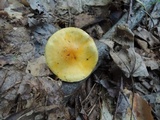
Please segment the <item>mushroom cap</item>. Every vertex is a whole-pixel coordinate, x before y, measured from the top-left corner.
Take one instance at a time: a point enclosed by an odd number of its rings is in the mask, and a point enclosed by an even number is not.
[[[48,66],[54,74],[58,76],[62,81],[71,82],[75,82],[80,81],[86,78],[91,74],[95,67],[97,63],[98,59],[98,51],[93,39],[84,31],[78,28],[70,27],[66,28],[64,28],[54,33],[49,39],[46,45],[45,49],[45,53],[46,61]]]

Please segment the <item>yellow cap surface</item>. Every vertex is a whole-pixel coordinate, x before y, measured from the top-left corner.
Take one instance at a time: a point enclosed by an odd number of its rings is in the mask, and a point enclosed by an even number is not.
[[[92,38],[84,31],[78,28],[70,27],[68,27],[60,30],[53,34],[49,39],[46,45],[45,52],[46,61],[48,65],[48,66],[54,74],[58,76],[62,81],[71,82],[76,82],[84,79],[90,75],[97,63],[98,59],[98,53],[97,48]]]

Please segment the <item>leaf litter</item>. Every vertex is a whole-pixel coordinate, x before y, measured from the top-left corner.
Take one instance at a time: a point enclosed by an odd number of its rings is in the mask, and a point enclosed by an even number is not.
[[[159,91],[160,86],[159,69],[160,62],[159,51],[159,40],[160,36],[159,21],[159,2],[156,3],[149,16],[143,18],[141,23],[138,23],[134,29],[130,29],[127,24],[123,24],[116,26],[116,23],[121,17],[115,18],[114,16],[118,11],[122,16],[124,11],[128,10],[131,6],[130,1],[123,0],[119,1],[102,0],[98,1],[92,0],[70,0],[66,1],[62,0],[57,1],[45,0],[2,0],[0,3],[0,16],[2,16],[0,19],[0,41],[0,98],[0,119],[20,119],[32,119],[39,120],[43,119],[54,120],[60,119],[69,120],[75,119],[79,120],[83,119],[96,120],[128,119],[132,116],[138,120],[145,119],[159,119],[160,99]],[[103,38],[104,33],[111,28],[115,23],[116,29],[113,36],[111,34],[111,39],[103,39],[101,44],[105,44],[108,46],[111,59],[109,59],[108,54],[101,60],[100,64],[89,78],[79,83],[75,83],[71,84],[62,82],[54,75],[50,71],[46,65],[44,54],[44,48],[49,37],[59,29],[71,26],[76,26],[85,30],[96,40]],[[146,20],[148,21],[146,25]]]

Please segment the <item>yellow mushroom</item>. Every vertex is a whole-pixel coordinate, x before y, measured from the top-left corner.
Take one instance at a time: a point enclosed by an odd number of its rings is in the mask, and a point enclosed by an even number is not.
[[[45,49],[45,53],[46,61],[48,66],[54,74],[58,76],[62,81],[71,82],[75,82],[80,81],[86,78],[91,74],[95,67],[97,63],[98,59],[98,51],[93,39],[84,31],[78,28],[70,27],[68,27],[60,30],[54,33],[49,39],[46,45]]]

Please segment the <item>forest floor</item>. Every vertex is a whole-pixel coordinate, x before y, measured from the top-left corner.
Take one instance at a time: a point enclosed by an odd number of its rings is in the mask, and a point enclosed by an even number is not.
[[[160,120],[160,33],[160,0],[0,0],[0,120],[132,120]],[[100,48],[105,48],[105,52],[100,50],[103,57],[99,59],[101,61],[94,72],[86,79],[80,82],[72,83],[63,82],[52,73],[46,64],[44,53],[45,46],[49,37],[58,30],[68,27],[75,27],[80,28],[87,32],[95,41],[98,40],[101,44]]]

